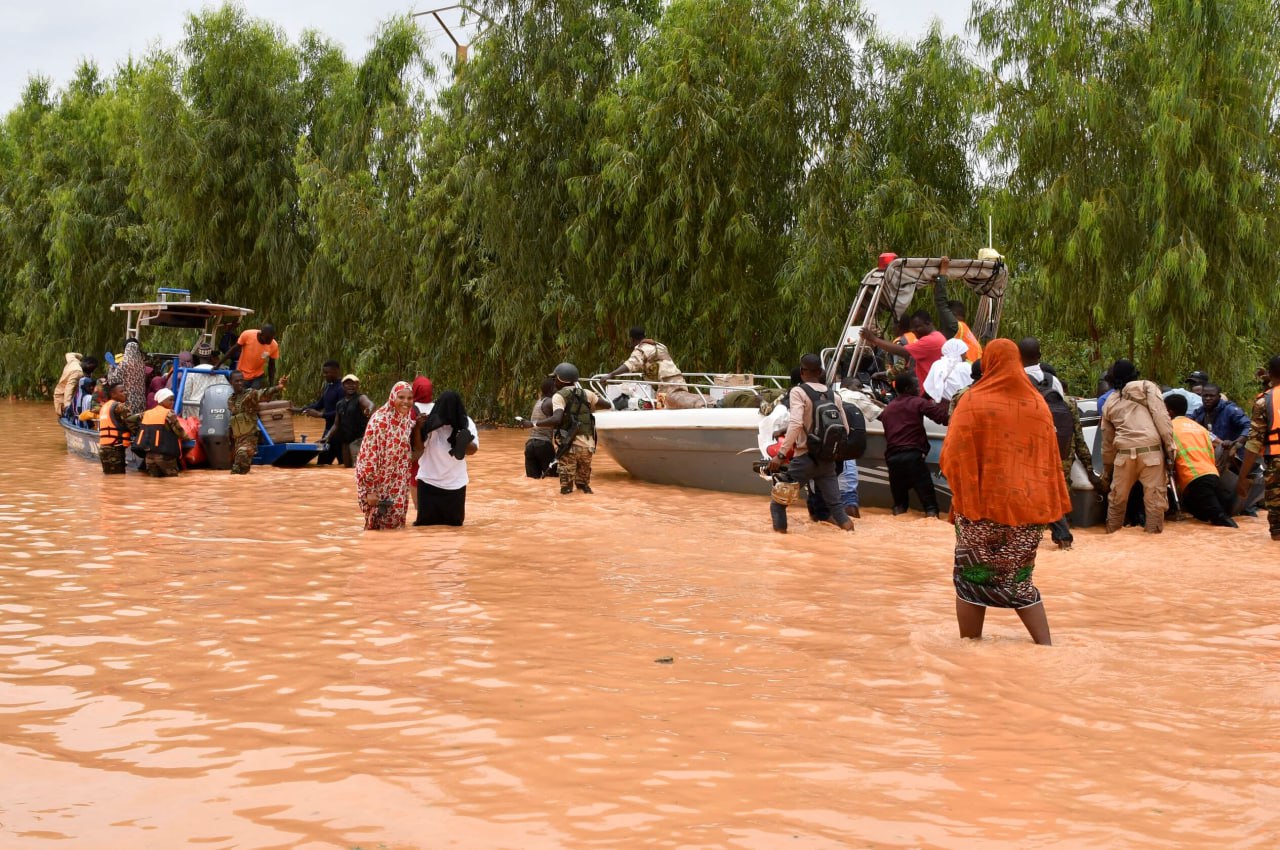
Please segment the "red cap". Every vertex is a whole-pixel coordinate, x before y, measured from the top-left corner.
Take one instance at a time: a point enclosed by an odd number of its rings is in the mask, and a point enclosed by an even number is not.
[[[897,255],[894,253],[887,252],[879,255],[878,268],[882,271],[886,269],[890,263],[897,259]]]

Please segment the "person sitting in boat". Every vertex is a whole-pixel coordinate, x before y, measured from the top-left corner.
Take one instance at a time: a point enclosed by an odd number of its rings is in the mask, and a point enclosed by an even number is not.
[[[633,347],[632,353],[624,363],[604,376],[611,379],[625,373],[640,373],[645,381],[655,385],[656,392],[663,395],[666,407],[676,409],[705,408],[705,401],[702,396],[689,390],[684,376],[673,360],[665,345],[647,337],[644,328],[637,326],[630,329],[629,334]]]
[[[171,477],[179,475],[179,462],[186,433],[173,410],[175,401],[173,391],[163,387],[155,395],[156,406],[146,411],[139,419],[138,434],[135,452],[145,454],[147,474],[153,477]]]
[[[82,378],[92,375],[98,364],[96,359],[92,357],[86,357],[74,352],[69,352],[65,355],[65,365],[54,390],[53,398],[55,410],[59,416],[67,415]]]
[[[235,345],[218,361],[215,368],[221,368],[223,363],[230,359],[236,359],[245,384],[249,389],[258,390],[276,382],[275,374],[276,370],[275,362],[279,357],[279,346],[273,325],[264,324],[261,329],[250,329],[241,333]]]
[[[284,391],[289,376],[282,376],[276,385],[265,390],[249,388],[242,372],[238,370],[231,373],[229,380],[234,393],[227,400],[228,412],[231,416],[231,431],[234,442],[234,456],[231,469],[231,474],[249,474],[259,442],[258,413],[261,402],[274,399]]]

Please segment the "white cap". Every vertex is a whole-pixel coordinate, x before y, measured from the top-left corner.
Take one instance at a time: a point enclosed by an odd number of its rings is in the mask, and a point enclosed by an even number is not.
[[[155,400],[158,405],[174,398],[174,393],[167,388],[165,388],[158,391],[155,396]]]

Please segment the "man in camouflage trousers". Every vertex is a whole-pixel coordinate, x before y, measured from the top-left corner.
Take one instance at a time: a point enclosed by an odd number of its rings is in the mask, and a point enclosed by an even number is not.
[[[249,474],[258,445],[259,436],[258,425],[258,413],[261,402],[274,399],[282,393],[287,383],[288,375],[282,376],[275,386],[265,389],[248,389],[242,373],[235,370],[229,378],[234,393],[228,400],[228,410],[231,415],[231,430],[234,443],[234,455],[231,470],[231,474]]]
[[[1261,459],[1265,490],[1264,501],[1267,512],[1271,539],[1280,543],[1280,355],[1270,359],[1267,372],[1270,388],[1258,396],[1252,408],[1250,435],[1246,443],[1236,495],[1242,500],[1246,499],[1253,482],[1247,473],[1257,459]]]
[[[557,390],[552,397],[552,416],[545,421],[553,427],[558,448],[557,455],[562,495],[573,494],[575,486],[586,495],[593,492],[590,485],[593,455],[596,449],[595,410],[610,408],[608,401],[578,385],[579,373],[577,367],[570,363],[560,363],[550,377],[555,377]]]

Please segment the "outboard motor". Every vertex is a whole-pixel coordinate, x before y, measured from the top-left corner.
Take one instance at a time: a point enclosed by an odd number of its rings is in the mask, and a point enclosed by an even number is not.
[[[203,446],[210,467],[214,469],[231,469],[234,447],[231,432],[231,415],[228,408],[228,401],[233,392],[230,384],[218,384],[206,388],[200,403],[200,431],[199,438]]]

